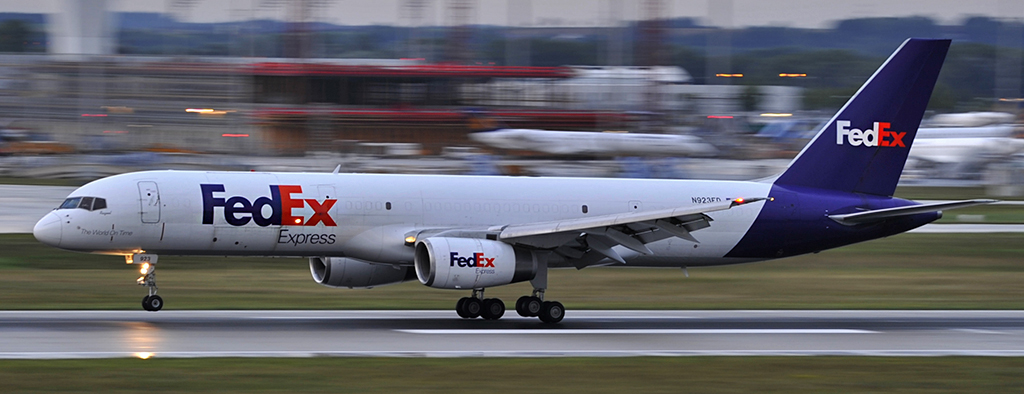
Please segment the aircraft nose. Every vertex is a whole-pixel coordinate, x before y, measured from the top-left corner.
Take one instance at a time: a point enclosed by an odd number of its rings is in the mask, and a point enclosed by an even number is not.
[[[37,222],[33,229],[33,234],[38,241],[47,245],[56,247],[60,244],[62,236],[62,221],[60,217],[54,213],[49,213]]]

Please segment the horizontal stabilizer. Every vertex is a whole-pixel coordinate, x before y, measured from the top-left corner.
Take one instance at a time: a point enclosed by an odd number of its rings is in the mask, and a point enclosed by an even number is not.
[[[953,209],[986,204],[996,202],[996,200],[986,199],[969,200],[945,202],[915,205],[881,209],[848,214],[829,215],[830,218],[844,225],[855,225],[873,222],[895,217],[931,212]]]

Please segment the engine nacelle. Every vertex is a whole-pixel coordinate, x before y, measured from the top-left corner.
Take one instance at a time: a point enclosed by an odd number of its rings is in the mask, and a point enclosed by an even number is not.
[[[520,249],[499,241],[470,238],[430,237],[419,241],[416,245],[414,264],[417,277],[422,284],[435,288],[454,289],[467,289],[497,286],[525,281],[533,279],[538,271],[538,260],[536,254],[528,250]]]
[[[384,264],[376,264],[350,258],[328,257],[329,258],[315,257],[309,259],[311,274],[314,280],[319,284],[330,287],[367,288],[409,281],[415,279],[414,270],[410,267],[400,267]]]

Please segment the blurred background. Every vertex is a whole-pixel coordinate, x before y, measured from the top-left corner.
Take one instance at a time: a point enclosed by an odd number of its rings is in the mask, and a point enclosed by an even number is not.
[[[909,37],[950,38],[954,40],[903,178],[904,185],[984,187],[992,196],[1024,196],[1024,146],[1022,76],[1024,69],[1024,2],[1003,0],[961,2],[941,0],[872,1],[748,0],[246,0],[224,1],[174,0],[0,0],[0,177],[12,179],[67,179],[77,182],[142,169],[317,171],[371,172],[718,179],[752,179],[776,174],[903,40]]]

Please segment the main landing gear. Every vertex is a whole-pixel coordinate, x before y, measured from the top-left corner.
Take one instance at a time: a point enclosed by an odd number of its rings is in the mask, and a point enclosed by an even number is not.
[[[521,316],[526,317],[538,317],[542,322],[549,323],[558,323],[564,318],[565,312],[565,308],[560,302],[554,301],[543,301],[544,289],[534,289],[533,295],[520,297],[517,301],[516,306],[517,313]]]
[[[488,299],[483,298],[484,289],[474,289],[471,297],[466,297],[462,298],[457,302],[456,309],[457,314],[462,318],[471,319],[481,317],[487,320],[495,320],[499,319],[504,315],[505,309],[505,305],[501,300],[496,298]]]
[[[544,295],[547,285],[547,270],[545,265],[531,282],[534,288],[532,295],[520,297],[517,301],[515,308],[519,315],[525,317],[538,317],[543,323],[559,323],[564,317],[566,308],[558,301],[544,301]],[[465,297],[459,300],[456,305],[456,311],[460,317],[468,319],[482,317],[487,320],[496,320],[502,317],[505,311],[505,304],[499,299],[489,299],[483,298],[484,289],[474,289],[471,297]]]
[[[156,283],[155,272],[157,259],[157,255],[135,254],[130,256],[126,256],[126,259],[129,264],[136,264],[141,266],[139,272],[143,275],[137,279],[137,285],[148,287],[148,295],[143,298],[142,303],[143,310],[154,312],[161,310],[164,305],[162,298],[157,293],[158,288]]]
[[[474,289],[472,296],[459,299],[455,308],[458,315],[463,318],[470,319],[481,317],[487,320],[498,320],[504,315],[506,307],[502,300],[495,298],[483,298],[484,289]],[[543,301],[544,289],[535,289],[533,295],[520,297],[516,303],[516,310],[519,315],[525,317],[538,317],[543,323],[557,323],[561,321],[565,314],[564,306],[558,301]]]

